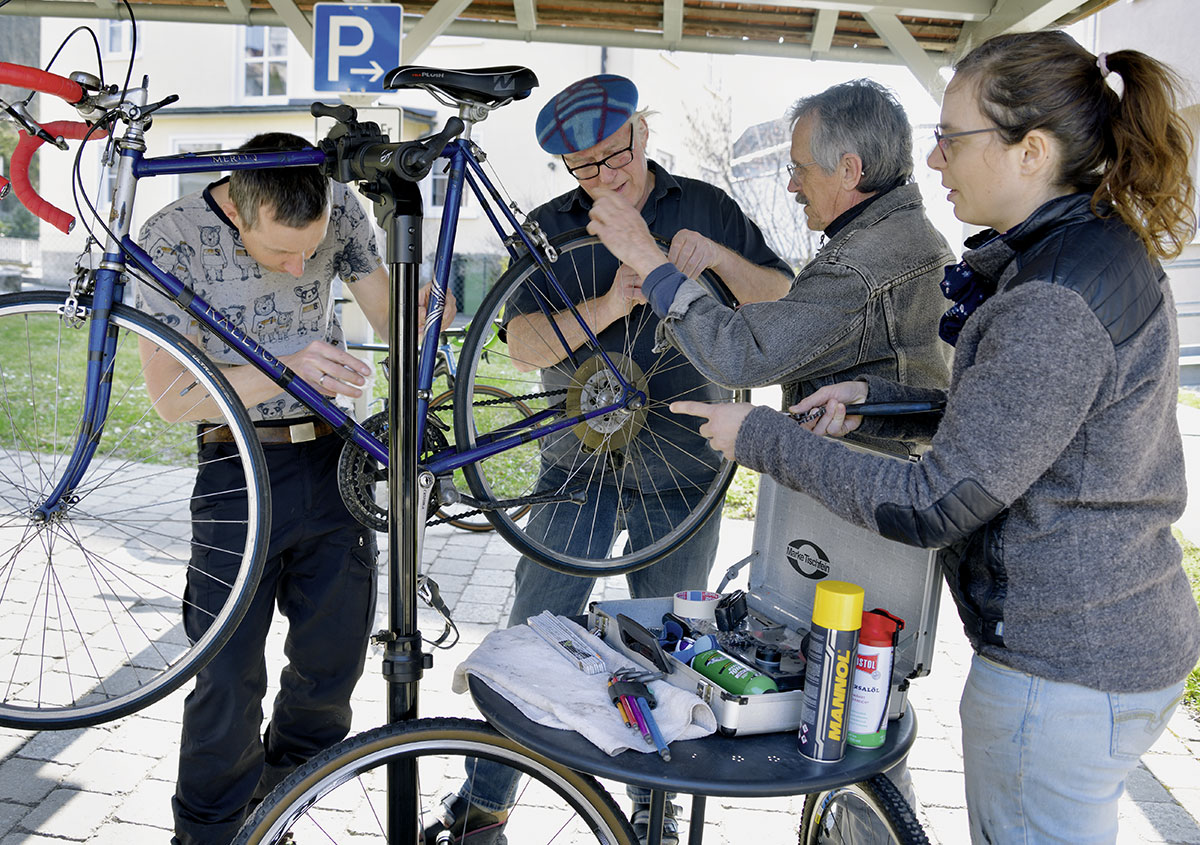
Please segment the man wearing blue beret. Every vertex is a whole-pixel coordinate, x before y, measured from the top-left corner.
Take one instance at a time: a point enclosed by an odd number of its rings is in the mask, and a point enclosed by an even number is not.
[[[549,237],[586,227],[595,196],[611,193],[638,211],[648,228],[670,243],[669,260],[695,277],[707,269],[722,278],[739,302],[773,300],[787,291],[792,271],[769,249],[760,230],[725,192],[705,183],[673,175],[647,157],[649,130],[645,113],[638,111],[638,91],[633,82],[623,76],[603,74],[579,80],[554,96],[537,117],[536,134],[540,147],[560,158],[579,186],[533,210],[529,216]],[[631,537],[654,535],[655,527],[638,525],[656,519],[675,524],[692,510],[688,495],[708,485],[720,460],[696,431],[695,422],[661,412],[647,420],[673,455],[700,456],[693,469],[673,460],[648,470],[663,477],[638,480],[637,486],[619,490],[611,480],[590,482],[587,505],[598,513],[581,521],[579,507],[535,506],[527,532],[566,553],[596,555],[598,547],[614,540],[600,525],[617,526],[619,507]],[[701,397],[715,388],[681,356],[664,368],[653,344],[657,319],[645,308],[632,350],[621,324],[643,302],[638,279],[609,255],[598,255],[588,278],[559,277],[573,301],[604,349],[629,354],[644,372],[661,371],[650,384],[650,395]],[[502,841],[502,827],[516,780],[513,770],[481,763],[472,769],[472,782],[444,803],[444,818],[424,830],[427,844],[445,829],[467,845],[491,845]],[[682,546],[655,563],[626,576],[633,598],[669,595],[680,589],[706,588],[717,546],[720,521],[717,513]],[[595,579],[557,573],[523,557],[516,571],[516,596],[508,624],[521,624],[546,609],[567,616],[583,613]],[[510,300],[507,328],[508,349],[514,361],[542,371],[548,381],[562,358],[562,344],[542,341],[555,331],[528,290]],[[565,437],[543,444],[539,489],[561,489],[582,445]],[[635,827],[643,837],[648,824],[649,792],[632,790]],[[583,340],[578,324],[570,314],[556,325],[573,347]],[[669,802],[663,844],[678,843],[673,806]],[[653,502],[633,502],[649,487]]]

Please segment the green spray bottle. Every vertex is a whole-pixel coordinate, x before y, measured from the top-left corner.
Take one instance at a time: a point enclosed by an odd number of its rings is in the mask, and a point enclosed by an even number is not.
[[[773,679],[717,648],[712,648],[696,653],[690,664],[695,671],[708,678],[725,690],[736,695],[748,695],[772,692],[778,692],[778,686]]]

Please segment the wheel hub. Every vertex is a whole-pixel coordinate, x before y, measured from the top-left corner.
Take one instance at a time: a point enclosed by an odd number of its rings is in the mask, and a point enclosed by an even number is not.
[[[623,448],[636,437],[646,422],[648,401],[647,379],[638,365],[630,357],[609,352],[609,359],[636,393],[626,399],[625,405],[610,412],[593,417],[574,426],[572,431],[589,451],[609,451]],[[587,360],[578,368],[567,391],[566,404],[568,415],[574,416],[588,413],[621,401],[625,392],[601,355],[595,355]]]

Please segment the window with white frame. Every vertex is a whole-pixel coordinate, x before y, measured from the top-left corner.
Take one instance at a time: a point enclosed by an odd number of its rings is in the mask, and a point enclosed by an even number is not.
[[[223,177],[227,172],[206,171],[196,173],[175,175],[176,184],[175,197],[181,197],[201,190],[211,183]],[[175,139],[174,144],[174,153],[179,154],[193,152],[209,152],[237,147],[240,142],[226,138],[216,139],[191,139],[185,140]]]
[[[287,73],[288,29],[281,27],[258,26],[244,28],[243,67],[244,82],[243,93],[246,98],[287,97]]]
[[[133,28],[130,21],[118,20],[107,20],[103,21],[102,42],[103,53],[105,57],[110,58],[129,57],[133,48]]]
[[[449,173],[445,162],[438,161],[425,184],[429,185],[427,200],[427,214],[432,217],[440,217],[444,208],[449,184]],[[461,216],[474,218],[475,214],[471,209],[471,191],[464,178],[459,206]]]

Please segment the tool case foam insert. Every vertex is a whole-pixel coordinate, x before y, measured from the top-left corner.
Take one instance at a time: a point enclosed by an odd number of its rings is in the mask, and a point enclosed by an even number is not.
[[[764,474],[760,481],[752,551],[736,567],[749,566],[747,595],[751,629],[760,630],[783,624],[788,638],[798,640],[810,627],[816,585],[826,579],[852,582],[865,588],[865,609],[882,608],[904,620],[896,651],[889,719],[903,715],[909,679],[929,673],[934,648],[941,582],[937,552],[896,543],[839,518],[807,495],[781,486]],[[796,729],[799,725],[803,689],[742,696],[728,693],[687,665],[666,654],[674,669],[667,681],[695,692],[713,708],[721,733],[750,734]],[[601,632],[607,643],[644,667],[653,663],[633,648],[636,638],[622,631],[618,616],[623,614],[648,629],[660,629],[663,614],[673,609],[673,599],[663,598],[593,602],[590,608],[589,625]],[[681,589],[702,585],[681,585]]]

